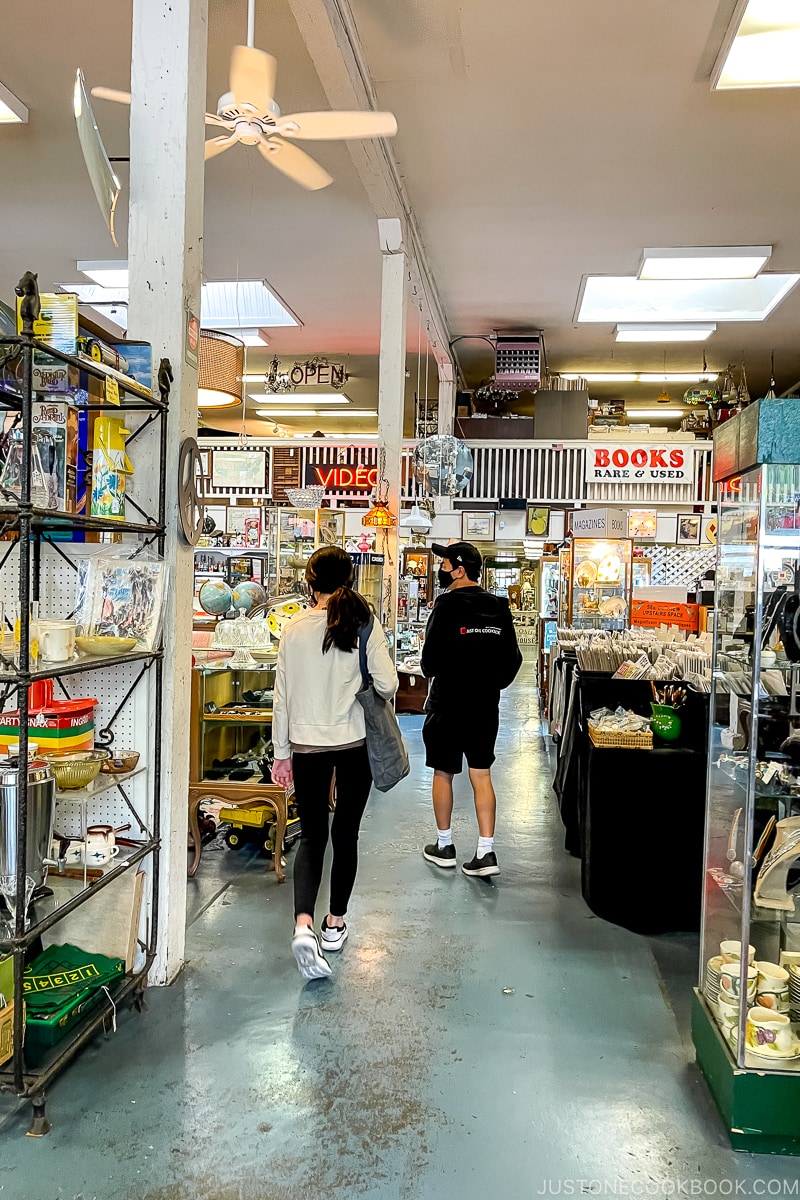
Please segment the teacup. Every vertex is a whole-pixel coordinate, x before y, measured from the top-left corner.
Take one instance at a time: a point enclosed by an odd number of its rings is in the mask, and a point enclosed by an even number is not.
[[[756,1005],[783,1013],[789,1012],[789,972],[784,968],[776,964],[767,962],[757,962],[758,978]]]
[[[722,966],[720,980],[720,995],[725,994],[728,998],[738,1000],[741,994],[741,963],[727,963]],[[758,972],[756,966],[749,966],[745,969],[747,974],[746,991],[748,1000],[752,1003],[756,996],[758,977]]]
[[[739,962],[741,959],[741,942],[736,940],[728,940],[720,942],[720,951],[722,958],[723,964]],[[752,946],[748,946],[748,962],[753,965],[755,958],[755,948]]]
[[[42,660],[49,662],[64,662],[72,660],[75,654],[76,646],[76,622],[67,620],[38,620],[39,636],[39,653]]]
[[[741,1013],[741,1007],[738,1000],[728,1000],[721,991],[717,1003],[717,1009],[721,1025],[726,1029],[735,1026],[739,1025]]]
[[[746,1026],[746,1047],[753,1053],[767,1057],[790,1057],[795,1053],[797,1045],[795,1041],[789,1016],[757,1006],[748,1010]]]
[[[119,852],[119,846],[104,845],[98,842],[88,841],[85,850],[85,861],[87,866],[92,867],[101,867],[107,865]]]

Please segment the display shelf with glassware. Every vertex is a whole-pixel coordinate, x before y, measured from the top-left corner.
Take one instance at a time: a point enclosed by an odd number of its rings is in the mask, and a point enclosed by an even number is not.
[[[306,509],[281,508],[278,512],[277,547],[277,594],[282,595],[296,590],[304,585],[306,564],[317,545],[317,510]]]
[[[11,1053],[0,1058],[0,1088],[33,1101],[32,1135],[47,1133],[46,1092],[51,1083],[102,1028],[109,1026],[121,1001],[131,997],[139,1007],[156,952],[160,857],[162,653],[158,647],[166,571],[163,563],[170,365],[162,359],[158,397],[137,380],[33,335],[40,303],[34,275],[19,281],[21,335],[0,338],[3,373],[0,408],[18,413],[0,481],[0,515],[7,544],[0,563],[3,616],[0,793],[0,891],[9,922],[0,911],[0,959],[13,962],[6,998],[14,1004]],[[44,440],[34,427],[34,406],[43,396],[53,407],[66,402],[91,422],[124,417],[129,447],[146,428],[155,441],[160,481],[152,514],[140,506],[129,489],[123,500],[138,514],[135,520],[74,512],[74,490],[92,493],[90,461],[59,456],[57,439]],[[50,977],[53,1004],[65,1002],[70,1014],[58,1020],[41,999],[37,964],[80,930],[126,945],[114,960],[106,991],[90,985],[67,997]],[[139,767],[139,753],[115,750],[116,737],[130,737],[130,729],[145,731],[149,754]],[[119,512],[125,484],[108,476],[130,470],[106,454],[102,488],[119,487],[113,510]],[[98,814],[125,810],[134,838],[116,842],[114,824],[98,823]],[[43,363],[65,377],[68,396],[41,393]],[[80,549],[85,534],[114,533],[114,545]],[[75,951],[90,963],[82,980],[94,978],[92,964],[105,954],[94,944]],[[68,503],[55,486],[65,481],[65,462],[77,482]],[[122,893],[129,906],[124,926],[112,923]],[[71,700],[67,688],[74,685],[103,699]],[[71,809],[77,812],[72,833],[65,831]],[[54,700],[52,681],[57,679],[62,699]],[[103,712],[101,728],[95,730],[95,714]],[[54,835],[55,816],[66,827]]]
[[[543,715],[547,715],[549,686],[548,671],[550,658],[549,651],[557,637],[558,619],[559,579],[559,557],[552,555],[545,555],[540,559],[539,572],[539,597],[538,666],[538,681],[543,709]]]
[[[800,890],[800,591],[800,520],[800,465],[764,463],[720,482],[715,599],[714,655],[711,703],[700,978],[694,995],[692,1028],[697,1057],[735,1147],[751,1151],[800,1154]]]
[[[624,630],[629,623],[632,586],[632,543],[631,539],[605,537],[593,538],[576,536],[568,540],[568,545],[559,552],[560,581],[559,586],[559,625],[572,625],[575,629],[597,629]]]

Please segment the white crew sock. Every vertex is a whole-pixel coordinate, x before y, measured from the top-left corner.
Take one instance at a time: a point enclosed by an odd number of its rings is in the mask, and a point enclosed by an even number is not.
[[[482,858],[487,854],[493,851],[493,836],[491,837],[478,837],[477,854],[477,858]]]
[[[437,841],[438,848],[444,848],[453,844],[452,833],[452,828],[445,830],[437,829],[438,838]]]

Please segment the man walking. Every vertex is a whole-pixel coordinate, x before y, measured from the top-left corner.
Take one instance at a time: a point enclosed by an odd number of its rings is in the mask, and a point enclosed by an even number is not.
[[[482,567],[481,554],[473,544],[461,541],[446,546],[433,544],[433,553],[443,559],[438,574],[439,585],[447,590],[437,598],[427,626],[421,659],[423,675],[432,679],[423,730],[427,766],[433,768],[433,805],[438,834],[437,841],[424,847],[424,859],[440,867],[455,868],[456,852],[452,839],[453,775],[460,773],[466,756],[475,804],[479,834],[476,855],[461,867],[466,875],[485,877],[500,874],[494,849],[496,802],[491,776],[499,718],[500,691],[512,683],[522,662],[508,601],[484,590],[479,583]]]

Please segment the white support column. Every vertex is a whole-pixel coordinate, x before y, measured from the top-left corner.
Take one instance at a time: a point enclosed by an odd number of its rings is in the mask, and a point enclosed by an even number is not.
[[[197,372],[184,359],[184,332],[187,307],[199,316],[202,255],[204,168],[203,160],[208,0],[133,0],[132,65],[131,69],[129,266],[130,270],[129,337],[152,342],[155,374],[162,355],[171,361],[173,378],[168,425],[165,557],[172,570],[164,617],[163,710],[161,728],[150,733],[162,741],[161,883],[159,897],[158,957],[150,981],[171,982],[182,967],[185,935],[187,849],[187,786],[189,771],[190,688],[193,552],[178,536],[177,473],[180,443],[197,431]],[[157,434],[151,428],[136,440],[134,492],[154,506],[159,480]]]
[[[454,434],[455,430],[455,382],[453,364],[449,361],[445,363],[439,363],[438,369],[439,385],[438,420],[438,435]]]
[[[407,261],[402,245],[401,222],[395,218],[378,221],[381,248],[383,252],[378,407],[379,456],[385,455],[385,475],[388,482],[389,509],[399,520],[406,363]],[[386,608],[385,619],[386,627],[396,632],[397,611],[398,555],[398,529],[388,530],[384,593]]]

